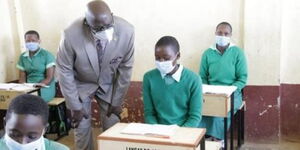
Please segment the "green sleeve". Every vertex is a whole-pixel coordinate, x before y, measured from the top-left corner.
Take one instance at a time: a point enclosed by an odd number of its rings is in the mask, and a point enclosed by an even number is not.
[[[55,66],[55,58],[51,53],[47,51],[46,65],[46,67],[47,69],[53,66]]]
[[[149,80],[150,80],[147,75],[148,74],[144,75],[143,84],[143,95],[144,107],[144,111],[145,123],[153,124],[157,124],[158,122],[156,116],[156,111],[153,104],[153,100],[151,95],[150,88]]]
[[[189,106],[188,117],[184,124],[181,126],[186,127],[198,127],[199,124],[201,120],[202,116],[201,111],[202,113],[202,86],[201,79],[198,75],[196,79],[193,83],[191,89],[191,95],[189,103]]]
[[[9,150],[9,149],[4,141],[4,137],[3,137],[1,138],[0,139],[0,150]]]
[[[57,142],[46,139],[44,139],[45,145],[45,149],[48,150],[69,150],[71,149],[66,146]]]
[[[234,83],[231,85],[237,86],[239,91],[246,85],[248,75],[247,66],[246,58],[244,53],[241,49],[240,52],[237,58],[237,61],[235,65],[236,71],[236,79]]]
[[[21,54],[18,61],[16,66],[19,70],[24,71],[25,71],[25,67],[23,61],[22,60],[22,56],[23,58],[22,54]]]
[[[203,85],[204,84],[208,84],[208,75],[209,77],[208,66],[206,52],[204,52],[202,56],[200,66],[199,73],[201,77]]]

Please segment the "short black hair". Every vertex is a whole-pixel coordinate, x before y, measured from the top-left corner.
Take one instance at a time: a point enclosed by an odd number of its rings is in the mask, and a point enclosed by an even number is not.
[[[216,31],[220,25],[227,25],[230,29],[232,34],[232,28],[231,24],[230,24],[227,22],[222,22],[218,24],[216,28]]]
[[[26,35],[31,34],[35,34],[39,40],[40,38],[39,33],[37,31],[33,30],[31,30],[27,31],[24,35],[24,38],[26,38]]]
[[[161,46],[172,46],[175,53],[179,52],[180,48],[180,46],[178,42],[175,37],[169,36],[164,36],[160,38],[155,45],[155,49],[156,49]]]
[[[23,94],[14,98],[11,102],[8,108],[6,115],[6,120],[9,120],[12,113],[26,115],[42,116],[41,117],[45,126],[47,124],[48,120],[49,113],[49,109],[47,104],[41,97],[29,94]]]

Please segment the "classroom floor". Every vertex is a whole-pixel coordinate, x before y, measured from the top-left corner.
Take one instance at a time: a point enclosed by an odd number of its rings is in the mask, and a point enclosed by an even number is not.
[[[285,139],[281,141],[280,144],[264,144],[250,143],[246,141],[246,143],[242,146],[241,150],[300,150],[300,143],[299,139]],[[68,146],[72,150],[74,150],[74,143],[73,138],[74,140],[73,131],[74,130],[71,130],[69,136],[68,136],[61,138],[58,142],[62,143]],[[101,133],[101,129],[97,128],[94,128],[93,131],[94,137],[95,137]],[[96,137],[94,140],[94,144],[95,150],[97,149],[96,141]],[[52,134],[49,138],[51,139],[52,138]],[[54,138],[54,135],[53,136]]]

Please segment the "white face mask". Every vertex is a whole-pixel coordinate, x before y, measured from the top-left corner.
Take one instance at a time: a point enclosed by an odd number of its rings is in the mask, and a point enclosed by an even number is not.
[[[21,144],[17,142],[6,134],[4,136],[4,140],[6,144],[9,149],[10,150],[45,150],[44,137],[42,136],[38,139],[32,142],[25,144]]]
[[[171,72],[175,67],[174,65],[173,67],[173,60],[171,60],[167,61],[159,62],[161,61],[155,61],[156,66],[159,71],[163,74],[167,74]]]
[[[113,38],[114,28],[112,27],[109,28],[103,31],[95,32],[93,30],[93,35],[96,39],[103,40],[108,40],[109,43]]]
[[[216,44],[223,47],[226,46],[230,43],[230,37],[222,36],[216,36],[215,41],[216,39]]]
[[[39,46],[39,43],[37,42],[29,42],[25,43],[25,45],[28,50],[33,52],[34,51],[38,50]]]

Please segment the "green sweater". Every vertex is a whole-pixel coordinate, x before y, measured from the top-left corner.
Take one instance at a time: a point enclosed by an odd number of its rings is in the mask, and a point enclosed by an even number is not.
[[[210,48],[206,50],[202,56],[200,68],[200,75],[204,84],[219,85],[232,85],[237,86],[239,91],[245,86],[247,79],[248,74],[247,71],[247,66],[246,59],[244,53],[239,47],[232,45],[231,45],[224,51],[223,55],[213,47]]]
[[[62,144],[49,140],[45,138],[44,137],[45,149],[46,150],[69,150],[69,148]],[[9,150],[3,138],[1,138],[0,141],[0,150]]]
[[[201,119],[202,105],[202,88],[201,79],[198,75],[187,69],[183,68],[179,83],[176,81],[171,84],[166,84],[159,71],[160,70],[155,69],[148,72],[144,75],[143,84],[143,92],[144,108],[145,122],[151,124],[165,124],[169,125],[172,124],[176,124],[180,126],[191,127],[197,127]]]

